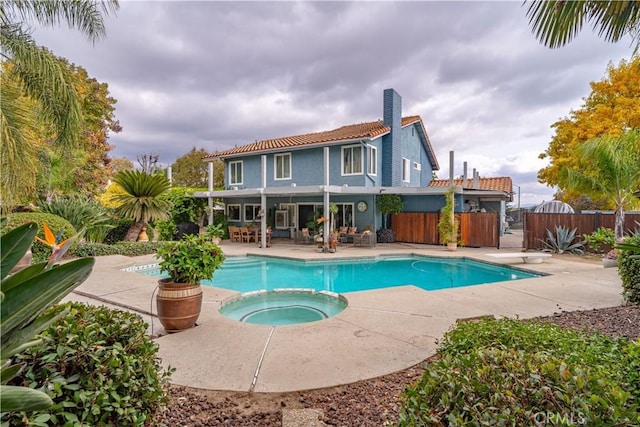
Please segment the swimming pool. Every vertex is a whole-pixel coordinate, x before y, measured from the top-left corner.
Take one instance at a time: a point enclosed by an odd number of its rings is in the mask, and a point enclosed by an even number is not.
[[[213,280],[205,280],[201,284],[224,288],[244,293],[262,290],[272,290],[282,288],[303,288],[340,293],[344,293],[408,285],[413,285],[425,290],[434,290],[537,277],[541,275],[521,270],[463,258],[448,258],[413,256],[384,256],[373,258],[344,259],[313,261],[303,261],[280,258],[255,256],[227,257],[221,268],[215,272]],[[158,268],[136,270],[140,273],[161,277]]]

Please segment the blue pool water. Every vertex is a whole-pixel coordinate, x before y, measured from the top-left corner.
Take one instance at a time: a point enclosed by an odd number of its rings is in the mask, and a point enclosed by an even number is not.
[[[362,259],[349,259],[325,261],[302,261],[278,258],[250,256],[248,257],[228,257],[220,269],[215,272],[213,280],[206,280],[201,284],[225,288],[244,293],[260,290],[272,290],[282,288],[302,288],[343,293],[392,287],[412,284],[425,290],[435,290],[536,277],[540,275],[507,267],[461,258],[444,258],[413,256],[399,256]],[[138,270],[139,273],[160,277],[159,269]]]

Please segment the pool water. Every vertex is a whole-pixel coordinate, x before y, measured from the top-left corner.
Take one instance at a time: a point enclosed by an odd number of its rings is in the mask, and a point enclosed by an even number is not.
[[[408,285],[413,285],[425,290],[434,290],[537,277],[540,275],[521,270],[463,258],[447,258],[412,256],[396,256],[356,259],[305,261],[268,257],[249,256],[247,257],[227,257],[221,268],[216,271],[212,280],[205,280],[201,284],[224,288],[244,293],[261,290],[272,290],[280,288],[303,288],[340,293],[344,293]],[[137,272],[160,277],[159,269],[148,269]]]

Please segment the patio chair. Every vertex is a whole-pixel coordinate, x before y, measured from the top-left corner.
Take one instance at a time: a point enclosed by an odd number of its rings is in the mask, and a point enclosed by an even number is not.
[[[235,226],[229,226],[229,232],[230,240],[233,242],[241,242],[242,238],[239,227]]]
[[[268,226],[266,230],[266,237],[267,247],[271,247],[271,240],[272,230],[270,226]],[[260,230],[258,230],[257,233],[257,239],[258,246],[261,246],[261,240],[262,234]]]
[[[300,241],[304,244],[310,244],[314,242],[314,238],[310,233],[309,229],[307,228],[302,228],[301,232],[302,236],[302,241]]]
[[[241,236],[241,241],[244,243],[249,243],[252,239],[253,237],[251,232],[250,234],[248,227],[239,227],[240,232]]]

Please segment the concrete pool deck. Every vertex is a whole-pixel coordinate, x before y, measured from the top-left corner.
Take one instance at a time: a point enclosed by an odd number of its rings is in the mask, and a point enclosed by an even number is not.
[[[307,259],[328,259],[396,254],[413,254],[446,257],[466,257],[548,274],[544,277],[435,291],[426,291],[409,286],[343,294],[350,302],[346,309],[334,317],[319,322],[274,327],[241,323],[224,317],[218,312],[219,303],[237,292],[205,286],[202,312],[196,328],[166,336],[155,314],[154,296],[158,279],[133,272],[121,271],[126,267],[158,262],[153,256],[134,257],[114,256],[98,257],[92,275],[66,299],[106,305],[138,312],[151,324],[151,333],[163,335],[157,338],[163,365],[177,368],[171,379],[173,383],[204,389],[265,392],[284,392],[329,387],[375,377],[408,368],[435,354],[438,341],[458,320],[486,315],[528,318],[560,312],[616,306],[622,304],[621,285],[616,268],[603,268],[601,264],[586,262],[570,256],[554,256],[540,264],[522,264],[520,259],[495,259],[485,254],[515,251],[513,246],[500,249],[459,248],[457,252],[448,252],[441,247],[415,244],[380,244],[373,248],[340,247],[335,254],[317,254],[313,245],[305,246],[276,242],[269,248],[263,249],[251,244],[224,241],[221,246],[228,256],[251,254]]]

